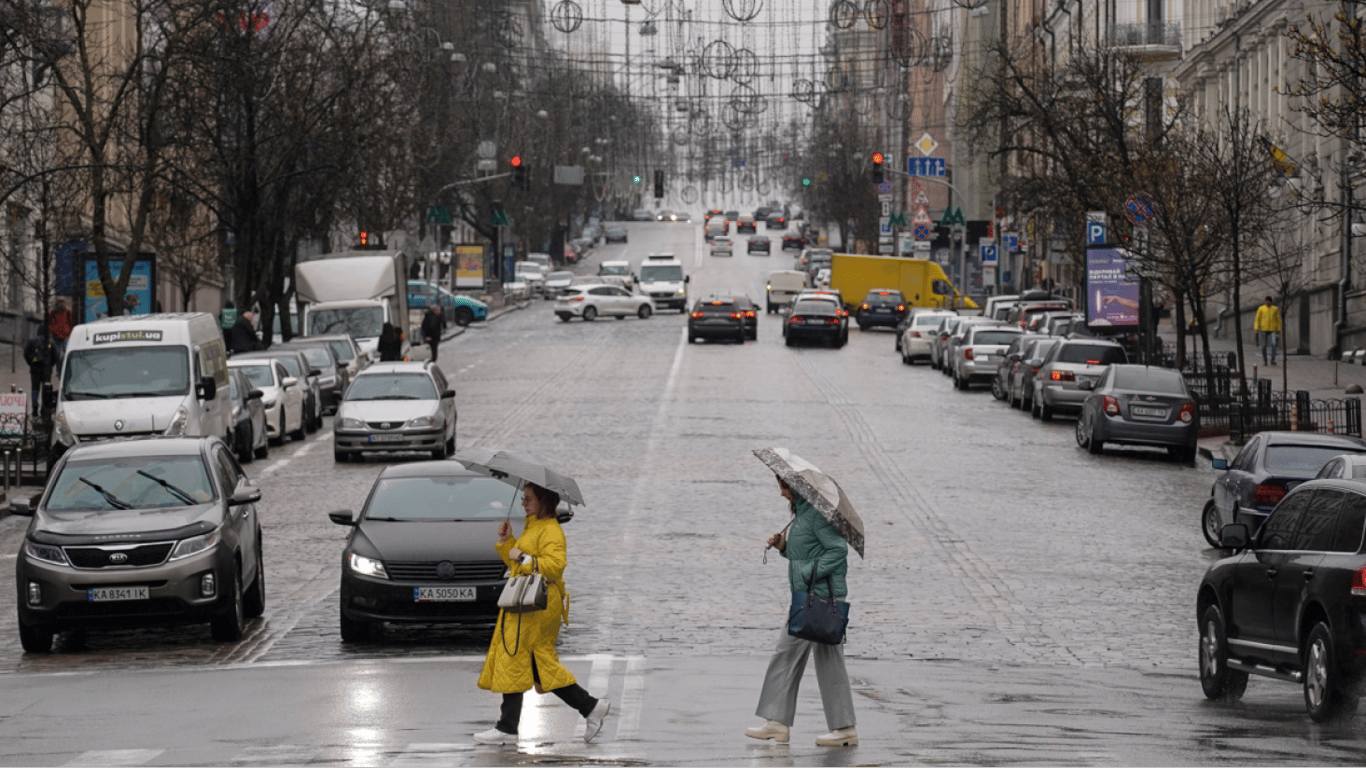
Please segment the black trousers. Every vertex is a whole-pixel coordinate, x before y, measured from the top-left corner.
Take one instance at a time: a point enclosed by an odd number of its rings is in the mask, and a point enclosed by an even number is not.
[[[598,699],[590,695],[577,683],[549,691],[586,718],[598,704]],[[501,707],[500,718],[495,727],[501,732],[509,734],[517,734],[524,694],[520,693],[504,693]],[[532,665],[533,679],[539,685],[539,676],[533,659]]]
[[[439,338],[429,338],[428,342],[431,353],[430,359],[435,362],[437,359],[439,342]]]

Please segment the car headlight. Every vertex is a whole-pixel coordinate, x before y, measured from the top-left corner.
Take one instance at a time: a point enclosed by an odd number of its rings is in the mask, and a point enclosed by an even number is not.
[[[168,560],[173,561],[185,558],[211,549],[216,546],[220,539],[220,531],[216,529],[209,533],[181,540],[177,543]]]
[[[681,288],[677,290],[677,294],[680,295],[685,295],[686,293],[686,288]]]
[[[182,406],[178,408],[168,427],[164,432],[165,435],[184,435],[188,421],[188,410]]]
[[[383,563],[379,560],[365,557],[352,552],[349,557],[348,562],[352,571],[361,575],[387,579],[389,578]]]
[[[347,429],[362,429],[365,427],[365,423],[360,419],[348,417],[338,418],[336,422],[338,428]]]
[[[408,421],[406,425],[408,427],[431,427],[437,424],[436,418],[432,416],[424,416],[414,418]]]
[[[66,446],[72,446],[76,444],[76,439],[70,428],[64,411],[58,413],[55,419],[54,429],[56,441]]]
[[[29,558],[41,561],[61,565],[69,565],[63,550],[59,547],[37,543],[32,541],[25,541],[25,552]]]

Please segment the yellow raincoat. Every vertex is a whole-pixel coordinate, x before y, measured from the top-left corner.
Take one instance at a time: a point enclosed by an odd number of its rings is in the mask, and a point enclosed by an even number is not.
[[[534,558],[539,571],[547,581],[547,607],[543,610],[520,614],[501,613],[478,682],[479,688],[498,693],[523,693],[533,687],[532,658],[540,681],[539,691],[548,691],[575,684],[577,679],[558,661],[556,644],[561,625],[568,622],[568,595],[563,586],[563,573],[567,563],[566,538],[556,518],[542,519],[528,515],[521,538],[511,537],[496,544],[496,549],[514,576],[533,572],[532,566],[512,562],[508,555],[514,546]]]

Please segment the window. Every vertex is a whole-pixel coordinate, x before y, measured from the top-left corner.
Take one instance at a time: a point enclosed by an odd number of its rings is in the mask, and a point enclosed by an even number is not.
[[[1108,365],[1114,363],[1126,363],[1126,356],[1122,349],[1116,346],[1091,344],[1066,344],[1061,346],[1056,358],[1058,362],[1077,364],[1093,364]]]
[[[1331,547],[1335,536],[1337,520],[1343,500],[1343,492],[1332,489],[1318,489],[1313,492],[1313,498],[1306,506],[1300,526],[1296,532],[1292,549],[1306,551],[1326,551]]]
[[[590,289],[589,293],[596,296],[609,296],[613,295],[612,288],[608,286],[601,286]]]
[[[1181,373],[1169,369],[1149,368],[1126,368],[1116,373],[1116,386],[1122,389],[1185,395],[1186,390]]]
[[[1361,550],[1363,530],[1366,525],[1366,496],[1354,493],[1345,493],[1338,515],[1338,520],[1333,541],[1328,550],[1335,552],[1357,553]]]
[[[974,334],[972,338],[972,343],[976,344],[991,345],[1001,345],[1010,343],[1021,335],[1016,332],[992,329],[990,330],[981,330]]]
[[[1254,436],[1232,461],[1229,468],[1245,471],[1249,470],[1263,438],[1258,436]]]
[[[1287,550],[1292,548],[1296,531],[1312,493],[1298,493],[1286,497],[1275,509],[1263,525],[1258,538],[1259,549],[1274,550]]]
[[[1268,446],[1265,454],[1264,463],[1267,469],[1277,473],[1295,473],[1304,476],[1312,475],[1328,461],[1335,456],[1344,453],[1345,448],[1329,446],[1310,446],[1276,444]]]
[[[241,371],[253,387],[268,387],[275,386],[276,382],[272,378],[272,368],[267,364],[257,365],[234,366],[237,370]]]

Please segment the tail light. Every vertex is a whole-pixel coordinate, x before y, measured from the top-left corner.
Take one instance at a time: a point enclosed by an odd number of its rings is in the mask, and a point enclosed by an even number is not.
[[[1261,505],[1274,505],[1280,502],[1286,494],[1286,490],[1283,486],[1269,483],[1263,483],[1258,486],[1254,493],[1254,503]]]
[[[789,318],[790,324],[804,324],[807,320],[802,316],[793,316]]]
[[[1120,415],[1120,410],[1118,402],[1113,396],[1105,395],[1102,398],[1102,404],[1104,413],[1109,416],[1116,416]]]
[[[911,337],[914,338],[922,338],[921,333],[917,331],[912,331],[911,333]]]
[[[904,312],[905,310],[905,306],[904,304],[901,304],[897,305],[897,311],[900,312]]]
[[[1036,374],[1038,374],[1039,371],[1041,366],[1035,365],[1031,366],[1030,367],[1031,373]]]
[[[964,349],[964,360],[974,360],[974,353],[973,348],[969,347]]]
[[[1072,371],[1057,370],[1053,370],[1050,375],[1051,380],[1056,381],[1075,381],[1075,377]]]
[[[754,311],[753,310],[749,310],[744,313],[746,318],[753,318],[756,316]]]
[[[1351,594],[1354,596],[1366,596],[1366,567],[1360,567],[1353,574],[1351,584]]]
[[[699,318],[703,317],[703,313],[701,312],[694,312],[689,315],[693,318]]]
[[[1188,424],[1192,422],[1195,416],[1195,407],[1194,403],[1184,403],[1178,415],[1178,419],[1183,423]]]
[[[736,312],[732,312],[729,316],[733,319],[741,319],[742,317],[741,313]]]
[[[827,318],[825,323],[832,325],[838,325],[840,322],[839,318]]]
[[[870,309],[870,305],[868,303],[864,303],[860,306],[863,310],[867,310]]]
[[[573,297],[569,300],[574,301],[576,301],[581,302],[585,300],[585,297],[581,296],[575,296],[577,297]]]

